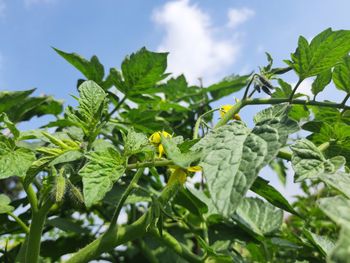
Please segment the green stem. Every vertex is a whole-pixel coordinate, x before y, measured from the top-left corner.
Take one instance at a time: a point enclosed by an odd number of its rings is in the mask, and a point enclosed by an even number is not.
[[[112,116],[121,106],[125,101],[127,98],[127,96],[124,96],[122,100],[119,101],[119,102],[113,110],[107,115],[106,120],[108,121]]]
[[[32,221],[30,227],[28,238],[28,242],[26,250],[25,263],[34,263],[38,262],[40,253],[40,249],[42,232],[46,218],[48,212],[53,203],[51,200],[47,200],[43,207],[39,210],[35,212],[32,213]]]
[[[282,159],[284,159],[290,161],[292,156],[292,153],[288,151],[282,149],[278,152],[277,157],[278,157]]]
[[[224,115],[216,125],[215,125],[214,129],[215,129],[224,125],[230,120],[232,119],[234,115],[238,113],[240,110],[240,109],[244,107],[245,103],[246,100],[241,100],[243,101],[239,101],[235,104],[233,106],[228,112],[224,114]]]
[[[142,216],[136,221],[130,225],[123,227],[119,227],[116,231],[112,232],[108,232],[92,242],[88,245],[81,249],[70,258],[66,263],[80,263],[89,262],[101,254],[105,252],[109,251],[113,249],[117,246],[136,239],[142,237],[146,232],[146,227],[148,223],[148,212]]]
[[[119,216],[121,210],[126,200],[129,195],[134,189],[136,186],[137,188],[137,183],[140,178],[143,174],[144,168],[140,168],[136,173],[126,189],[119,200],[119,201],[114,212],[109,228],[107,231],[113,231],[115,228],[117,224],[117,220]]]
[[[126,167],[127,170],[133,169],[137,169],[147,167],[153,167],[166,166],[175,164],[172,162],[174,161],[166,160],[161,160],[159,161],[154,161],[139,163],[128,164]]]
[[[245,100],[247,98],[248,92],[250,87],[253,82],[254,79],[256,75],[257,74],[253,74],[247,86],[244,94],[242,100]]]
[[[24,188],[25,191],[27,195],[28,200],[30,204],[31,208],[33,212],[37,212],[38,210],[38,202],[36,194],[31,184],[29,184],[29,186]],[[22,183],[23,184],[24,184],[23,180]]]
[[[339,108],[350,109],[350,107],[345,105],[339,104],[340,103],[327,102],[311,101],[307,100],[295,99],[289,102],[289,98],[260,98],[258,99],[248,99],[244,102],[244,106],[249,105],[258,105],[271,104],[269,105],[279,104],[283,103],[290,102],[290,104],[294,104],[299,105],[327,107],[334,108]]]
[[[218,110],[220,110],[220,108],[216,108],[211,110],[210,110],[207,112],[206,112],[200,116],[198,118],[195,124],[193,135],[193,139],[197,139],[198,137],[198,136],[200,125],[202,121],[203,117],[204,117],[208,114],[212,113]]]
[[[347,101],[350,97],[350,93],[348,93],[345,97],[341,103],[341,105],[345,106]],[[346,110],[345,108],[344,108],[341,113],[342,116]]]
[[[301,83],[302,83],[303,79],[300,78],[296,84],[291,94],[290,93],[289,101],[290,103],[293,99],[293,97],[298,88]]]
[[[29,229],[27,225],[18,217],[11,212],[6,213],[13,218],[20,226],[27,235],[29,233]]]
[[[150,232],[160,241],[179,255],[190,262],[192,262],[199,263],[204,262],[204,256],[203,258],[198,256],[194,254],[190,251],[182,244],[179,242],[171,235],[167,232],[163,230],[162,235],[160,235],[159,231],[153,228]]]

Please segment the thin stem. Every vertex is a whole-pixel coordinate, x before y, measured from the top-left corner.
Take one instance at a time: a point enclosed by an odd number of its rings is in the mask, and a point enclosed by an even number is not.
[[[311,101],[307,100],[295,99],[291,101],[287,98],[261,98],[257,99],[248,99],[244,102],[244,106],[249,105],[256,105],[271,104],[269,105],[279,104],[283,103],[290,102],[290,104],[304,105],[317,106],[324,107],[337,108],[350,109],[350,106],[343,105],[338,103],[328,102]]]
[[[133,169],[137,169],[147,167],[153,167],[166,166],[175,164],[172,162],[174,161],[166,160],[161,160],[159,161],[155,161],[139,163],[128,164],[126,167],[127,170]]]
[[[127,96],[124,96],[122,100],[119,101],[119,102],[113,110],[107,115],[106,120],[108,121],[112,116],[121,106],[125,101],[127,98]]]
[[[200,116],[198,118],[195,124],[193,135],[193,139],[197,139],[198,137],[198,136],[200,125],[202,121],[203,117],[207,116],[206,115],[214,112],[220,110],[220,108],[216,108],[206,112]]]
[[[242,100],[240,101],[239,101],[235,104],[233,106],[228,112],[224,114],[224,115],[216,125],[215,125],[214,129],[215,129],[226,124],[228,121],[232,119],[234,115],[238,113],[240,110],[240,109],[244,107],[245,103],[246,100]]]
[[[253,82],[256,75],[257,74],[253,74],[247,86],[244,94],[242,100],[245,100],[247,98],[248,92],[250,87]]]
[[[11,212],[6,213],[15,220],[20,226],[27,235],[29,232],[29,228],[21,219]]]
[[[278,153],[277,156],[278,157],[282,159],[284,159],[288,161],[290,161],[292,156],[292,153],[288,151],[284,150],[281,149]]]
[[[291,94],[290,93],[289,101],[290,103],[293,99],[293,97],[298,88],[301,83],[302,83],[303,79],[300,78],[296,84]]]
[[[348,93],[345,97],[341,103],[341,105],[345,106],[347,101],[350,97],[350,93]],[[345,108],[341,111],[341,115],[343,115],[346,110]]]
[[[161,236],[158,230],[153,228],[150,232],[160,241],[179,255],[190,262],[197,262],[199,263],[204,262],[205,256],[204,257],[200,257],[194,254],[190,251],[182,244],[179,242],[171,235],[167,232],[163,230],[162,234]]]
[[[137,188],[137,183],[141,176],[142,176],[144,169],[145,168],[140,168],[136,173],[126,189],[122,195],[117,205],[110,223],[109,230],[106,231],[113,231],[116,226],[118,217],[119,217],[120,212],[126,200],[129,195],[134,189],[136,186]]]

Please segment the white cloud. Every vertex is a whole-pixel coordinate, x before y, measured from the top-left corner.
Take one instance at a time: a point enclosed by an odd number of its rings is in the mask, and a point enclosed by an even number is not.
[[[24,0],[24,3],[26,7],[29,7],[33,5],[42,4],[51,4],[57,1],[55,0]]]
[[[175,75],[184,73],[191,84],[198,84],[198,78],[202,78],[206,84],[224,77],[227,72],[229,67],[236,61],[240,47],[239,41],[237,39],[237,34],[225,26],[219,27],[213,26],[209,15],[202,10],[195,4],[191,4],[189,0],[177,0],[168,2],[159,8],[155,9],[152,16],[153,21],[165,31],[165,33],[158,47],[158,51],[166,51],[170,52],[168,59],[168,71],[174,73]],[[229,35],[229,37],[219,37],[218,33]]]
[[[241,24],[245,22],[256,14],[255,13],[253,10],[247,8],[235,9],[231,8],[233,9],[229,9],[228,14],[229,21],[228,22],[227,26],[231,28],[235,28]]]

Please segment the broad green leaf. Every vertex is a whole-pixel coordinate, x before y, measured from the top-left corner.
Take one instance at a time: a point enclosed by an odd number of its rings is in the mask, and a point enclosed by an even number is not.
[[[350,57],[349,55],[345,57],[344,57],[342,61],[335,66],[333,72],[333,81],[335,85],[338,89],[342,90],[348,93],[350,93]]]
[[[10,120],[15,123],[22,121],[29,120],[35,116],[39,117],[46,114],[50,114],[57,115],[62,112],[62,101],[54,100],[52,96],[29,97],[36,89],[30,89],[32,90],[20,91],[0,91],[0,113],[5,112]]]
[[[270,162],[277,154],[279,149],[285,145],[289,133],[296,131],[297,127],[296,123],[288,119],[288,107],[283,106],[274,107],[267,109],[259,113],[255,116],[256,127],[251,131],[242,122],[234,122],[221,127],[213,131],[207,135],[198,143],[193,148],[197,150],[202,150],[202,154],[201,161],[199,165],[203,167],[203,173],[206,178],[211,197],[219,212],[226,217],[232,215],[240,201],[253,183],[262,167]]]
[[[341,229],[339,238],[335,245],[334,249],[331,252],[328,258],[328,262],[333,263],[350,263],[350,230],[349,226],[345,226]]]
[[[153,152],[154,152],[154,150],[149,141],[147,137],[147,136],[142,133],[138,133],[133,130],[135,129],[132,129],[128,130],[127,135],[124,135],[124,151],[125,155],[129,156],[142,152],[146,153]]]
[[[264,203],[261,199],[255,198],[245,198],[239,205],[233,218],[240,224],[244,227],[258,235],[263,236],[278,231],[282,225],[283,219],[283,212],[279,209],[269,203]]]
[[[11,202],[11,199],[7,196],[4,194],[0,194],[0,214],[9,213],[7,212],[12,212],[14,209],[15,208],[8,204],[12,203]]]
[[[102,116],[106,113],[107,109],[106,98],[106,94],[100,86],[93,81],[86,81],[79,86],[79,90],[80,98],[78,98],[79,105],[77,111],[75,111],[69,107],[65,110],[69,120],[73,124],[83,129],[84,133],[87,135],[94,131]]]
[[[260,177],[257,177],[257,178],[254,182],[251,188],[251,190],[262,197],[275,206],[280,208],[295,215],[299,215],[294,209],[291,205],[283,196],[280,192],[273,187],[273,186],[269,185],[269,182]]]
[[[32,151],[24,148],[14,148],[10,147],[3,142],[0,141],[0,179],[8,178],[12,176],[25,177],[27,171],[34,161],[36,160],[35,155]]]
[[[203,138],[195,147],[202,149],[203,153],[200,164],[203,169],[203,173],[207,181],[211,197],[218,210],[223,216],[228,217],[235,211],[241,199],[254,181],[267,153],[267,143],[262,139],[255,135],[250,135],[250,131],[242,122],[234,122],[214,130]]]
[[[102,80],[104,76],[104,68],[102,64],[101,64],[96,56],[92,56],[90,60],[91,61],[89,61],[82,57],[78,54],[74,53],[67,53],[60,50],[56,48],[52,48],[68,62],[81,72],[88,80],[92,80],[98,83],[100,83]]]
[[[344,30],[333,31],[330,27],[315,37],[314,37],[310,44],[308,42],[304,37],[299,36],[298,47],[295,53],[291,55],[292,61],[286,61],[298,74],[301,79],[317,75],[332,68],[338,62],[350,51],[350,31]]]
[[[318,178],[328,185],[338,190],[342,193],[349,198],[350,198],[350,174],[348,173],[337,171],[339,172],[333,173],[322,173],[318,175]]]
[[[168,159],[172,160],[175,164],[181,167],[186,169],[187,168],[195,161],[199,160],[201,153],[198,151],[191,151],[184,153],[181,152],[179,148],[178,149],[175,139],[177,138],[165,138],[163,135],[161,138],[161,142],[163,146]]]
[[[208,87],[208,88],[204,89],[205,93],[210,92],[210,93],[212,97],[215,101],[226,96],[227,96],[240,90],[246,86],[250,75],[239,76],[237,75],[233,75],[223,79],[223,80]],[[232,101],[233,105],[234,101]]]
[[[257,113],[254,117],[254,122],[257,126],[261,126],[267,124],[278,131],[279,141],[283,146],[286,142],[289,134],[296,133],[299,129],[298,123],[288,117],[290,108],[289,104],[279,104],[281,105],[276,105],[265,109]]]
[[[113,185],[123,174],[125,170],[125,162],[118,152],[112,148],[108,148],[102,151],[91,152],[86,156],[89,160],[85,166],[79,171],[79,175],[82,176],[83,184],[83,193],[86,206],[89,207],[103,199],[106,193],[111,189]]]
[[[319,201],[319,205],[322,211],[335,222],[339,225],[348,226],[350,222],[350,200],[343,196],[337,196],[333,197],[321,198]]]
[[[31,95],[35,90],[36,89],[30,89],[32,90],[18,91],[1,91],[0,94],[0,113],[4,112],[8,112],[12,107],[17,105],[20,101],[22,101]]]
[[[294,145],[290,146],[293,153],[291,162],[294,170],[295,171],[296,181],[301,181],[305,179],[316,179],[318,174],[326,172],[332,173],[336,171],[340,167],[336,167],[331,160],[327,160],[319,149],[310,141],[306,139],[302,139],[297,141]]]
[[[330,239],[326,236],[322,236],[311,232],[311,231],[305,229],[303,232],[307,238],[312,243],[319,249],[322,254],[326,256],[330,254],[330,252],[334,247],[334,241]]]
[[[312,88],[311,89],[312,93],[316,96],[319,93],[323,91],[325,87],[329,84],[332,79],[332,71],[328,69],[323,72],[319,73],[316,78],[312,84]]]
[[[121,67],[123,76],[127,90],[122,92],[129,93],[138,93],[142,94],[142,91],[149,88],[153,88],[154,85],[168,76],[165,72],[167,65],[167,59],[168,53],[157,53],[149,51],[145,48],[143,48],[137,52],[132,54],[125,59],[122,63]]]

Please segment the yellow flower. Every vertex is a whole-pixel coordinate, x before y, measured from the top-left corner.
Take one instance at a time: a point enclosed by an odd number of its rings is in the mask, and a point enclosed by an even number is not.
[[[223,117],[233,106],[234,105],[232,105],[224,105],[220,107],[220,115],[222,119]],[[233,119],[237,120],[241,120],[240,116],[238,115],[240,114],[235,114],[233,117]]]
[[[172,136],[172,135],[164,131],[161,132],[159,131],[154,133],[149,137],[149,141],[157,148],[159,154],[158,157],[161,158],[164,153],[164,148],[162,144],[161,143],[161,135],[162,135],[167,138],[171,138]]]
[[[202,171],[202,168],[199,166],[193,166],[185,169],[180,167],[172,168],[170,169],[171,173],[170,177],[167,184],[168,185],[174,184],[176,182],[180,182],[178,183],[183,184],[185,183],[187,178],[188,172],[195,172]]]

